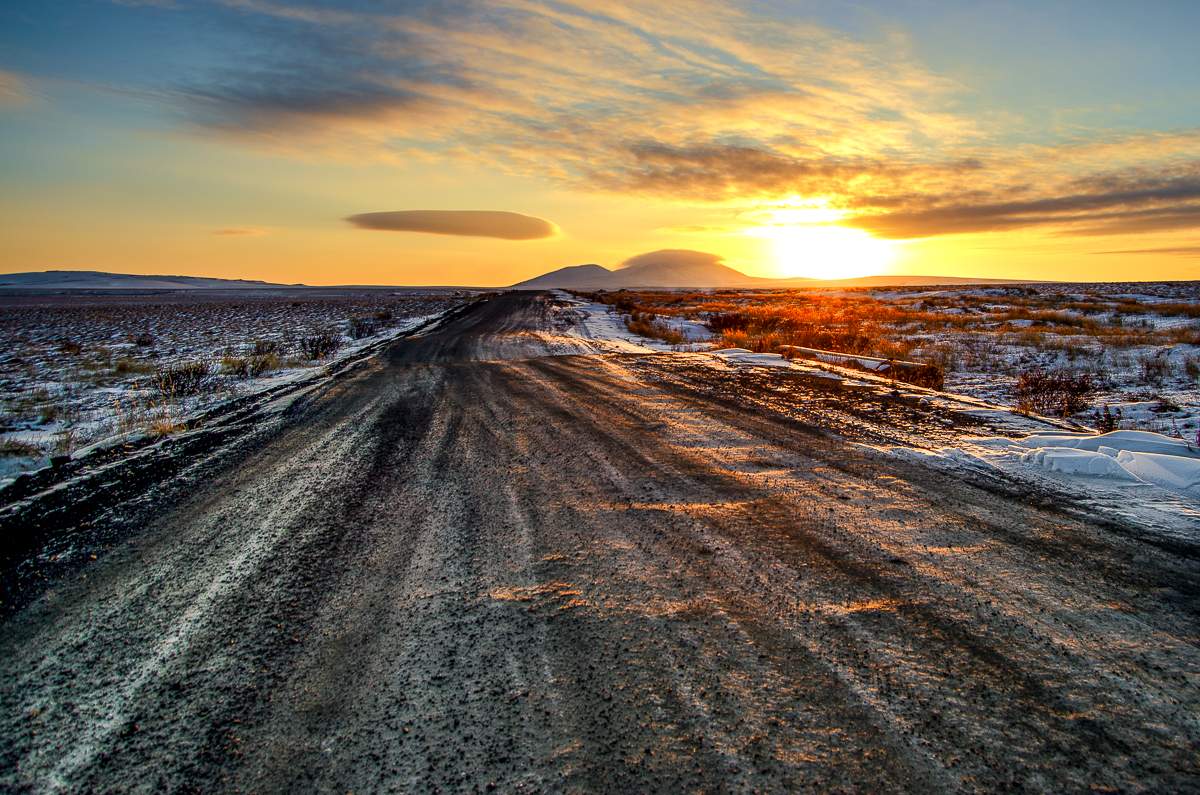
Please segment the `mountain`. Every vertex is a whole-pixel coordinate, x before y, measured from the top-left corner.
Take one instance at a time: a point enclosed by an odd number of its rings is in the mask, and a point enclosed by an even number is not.
[[[597,264],[585,264],[564,267],[515,285],[513,289],[549,289],[553,288],[576,289],[601,289],[609,287],[613,282],[613,272]]]
[[[48,271],[7,274],[0,274],[0,289],[73,290],[176,290],[199,289],[245,289],[276,288],[297,285],[284,285],[255,280],[225,279],[200,277],[126,274],[91,271],[52,270]]]
[[[678,249],[666,249],[637,256],[625,261],[622,268],[613,271],[594,264],[565,267],[514,285],[512,289],[545,289],[556,288],[579,289],[614,289],[640,287],[677,288],[681,287],[714,288],[760,286],[773,280],[750,277],[722,264],[719,256],[702,252]]]
[[[678,249],[667,249],[636,256],[626,261],[621,269],[612,274],[623,286],[666,287],[714,287],[719,288],[757,286],[766,280],[748,276],[721,263],[720,256],[703,252]]]
[[[719,256],[697,251],[667,249],[630,258],[618,270],[610,270],[594,264],[564,267],[514,285],[512,289],[551,289],[692,288],[825,288],[1014,283],[1019,280],[909,275],[886,275],[834,280],[822,280],[806,278],[787,278],[775,279],[749,276],[721,263]]]

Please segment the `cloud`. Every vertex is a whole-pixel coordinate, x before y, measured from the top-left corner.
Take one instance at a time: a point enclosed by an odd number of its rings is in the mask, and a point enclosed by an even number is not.
[[[1151,254],[1187,257],[1188,258],[1200,258],[1200,246],[1182,246],[1178,247],[1166,247],[1089,252],[1098,255],[1144,255]]]
[[[909,238],[948,234],[990,232],[1032,227],[1059,227],[1071,235],[1104,235],[1200,227],[1200,165],[1182,173],[1174,169],[1164,173],[1138,172],[1100,175],[1077,179],[1065,187],[1074,189],[1071,193],[1012,201],[987,201],[978,196],[968,202],[941,204],[925,208],[859,215],[845,222],[882,237]]]
[[[928,182],[941,176],[957,176],[982,169],[980,161],[970,158],[934,164],[910,164],[860,156],[825,156],[801,158],[759,147],[731,144],[712,144],[677,147],[655,142],[641,142],[628,147],[633,161],[627,168],[614,172],[592,174],[596,183],[612,189],[711,201],[722,201],[734,198],[770,198],[794,195],[844,193],[870,186],[895,189],[916,179]]]
[[[898,238],[1035,229],[1084,237],[1200,227],[1196,197],[1187,183],[1200,170],[1200,130],[1125,134],[1100,131],[1031,145],[1021,119],[1003,121],[957,109],[967,89],[922,65],[900,33],[866,43],[790,16],[771,15],[767,4],[744,6],[711,0],[666,0],[653,4],[622,0],[597,4],[574,0],[396,0],[208,0],[238,55],[157,92],[181,112],[192,130],[293,154],[390,159],[446,159],[591,190],[745,209],[795,197],[818,197],[849,214],[849,223],[881,236]]]
[[[229,236],[233,237],[240,236],[262,236],[268,234],[268,230],[257,227],[236,227],[232,228],[223,228],[212,230],[212,234],[218,236]]]
[[[810,24],[773,19],[712,0],[669,0],[652,8],[637,2],[586,3],[507,0],[492,3],[460,2],[342,3],[253,0],[222,0],[231,34],[255,40],[245,56],[175,88],[172,93],[194,125],[273,146],[349,148],[365,143],[380,156],[430,153],[479,159],[508,170],[585,184],[597,177],[608,186],[654,184],[639,175],[657,146],[700,154],[703,147],[734,147],[797,160],[855,159],[876,146],[904,150],[927,138],[944,143],[968,134],[970,123],[935,107],[957,87],[920,67],[902,50],[881,52]],[[711,194],[699,173],[694,173],[697,193]]]
[[[446,235],[487,237],[511,240],[528,240],[552,237],[558,232],[555,225],[543,219],[511,212],[470,210],[413,210],[409,211],[376,212],[353,215],[345,219],[358,228],[376,230],[413,232]]]
[[[717,254],[695,250],[681,249],[665,249],[632,256],[621,264],[622,269],[630,268],[657,267],[698,267],[718,265],[722,263],[723,257]]]
[[[28,100],[28,93],[25,86],[25,82],[17,75],[11,72],[0,70],[0,107],[21,104]]]

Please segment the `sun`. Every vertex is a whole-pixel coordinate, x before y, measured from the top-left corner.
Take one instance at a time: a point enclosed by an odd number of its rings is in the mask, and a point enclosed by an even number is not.
[[[893,261],[896,253],[893,243],[873,237],[863,230],[828,224],[783,224],[754,228],[747,233],[769,240],[777,272],[782,277],[804,277],[822,279],[842,279],[883,273]]]
[[[779,277],[803,277],[821,279],[842,279],[884,273],[896,259],[897,243],[876,238],[861,229],[837,225],[848,213],[834,205],[830,197],[792,196],[750,211],[743,216],[750,224],[743,234],[763,239],[769,243],[776,273]]]

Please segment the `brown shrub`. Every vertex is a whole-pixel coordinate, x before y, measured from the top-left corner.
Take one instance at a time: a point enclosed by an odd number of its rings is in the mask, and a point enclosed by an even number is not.
[[[1166,352],[1153,353],[1139,358],[1139,366],[1140,376],[1143,384],[1161,386],[1171,374],[1171,365]]]
[[[341,337],[335,330],[326,330],[315,334],[299,338],[298,347],[303,356],[308,359],[322,359],[336,352],[341,346]]]
[[[264,340],[260,339],[255,341],[253,345],[252,352],[252,356],[265,356],[271,354],[279,354],[283,353],[283,346],[279,341],[273,340]]]
[[[214,368],[211,362],[204,360],[198,360],[159,367],[155,376],[155,385],[158,391],[163,397],[170,398],[184,397],[201,393],[210,388],[213,383]]]
[[[1065,417],[1084,411],[1089,405],[1091,397],[1098,391],[1098,385],[1091,373],[1079,373],[1064,369],[1043,370],[1035,369],[1020,374],[1014,387],[1014,395],[1019,410],[1027,413],[1056,414]]]
[[[281,363],[278,355],[274,353],[252,354],[246,356],[226,356],[222,358],[221,363],[223,372],[241,378],[255,378],[275,370],[279,369]]]
[[[114,372],[120,375],[137,374],[147,374],[155,371],[155,366],[151,363],[128,358],[121,358],[116,361],[114,367]]]
[[[348,334],[351,339],[357,340],[374,335],[378,330],[378,323],[374,318],[366,317],[351,317],[348,322]]]

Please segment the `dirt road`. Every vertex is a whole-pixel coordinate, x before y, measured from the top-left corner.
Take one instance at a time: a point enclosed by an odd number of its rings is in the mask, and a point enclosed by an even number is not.
[[[6,790],[275,791],[745,791],[1200,790],[1200,569],[1195,548],[1154,546],[1112,524],[1090,523],[1000,484],[964,483],[851,443],[847,417],[824,422],[802,390],[779,398],[776,410],[752,409],[712,393],[702,375],[670,371],[653,356],[545,356],[546,298],[502,295],[434,334],[398,342],[369,367],[300,404],[273,436],[168,502],[0,625],[0,787]]]

